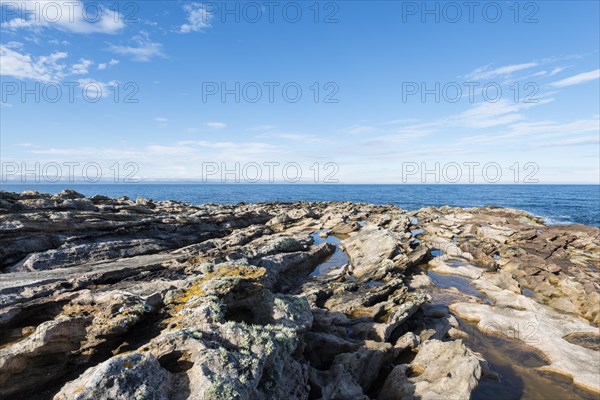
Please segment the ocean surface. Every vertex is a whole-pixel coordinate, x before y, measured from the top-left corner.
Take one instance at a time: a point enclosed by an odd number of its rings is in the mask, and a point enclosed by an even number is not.
[[[240,202],[251,203],[257,202],[326,201],[347,201],[380,204],[394,204],[406,210],[411,211],[428,206],[440,206],[445,205],[466,207],[492,205],[520,209],[544,218],[547,224],[562,224],[577,223],[589,225],[600,226],[600,186],[596,185],[398,185],[322,185],[264,184],[156,184],[139,183],[135,184],[24,184],[17,185],[0,184],[0,190],[16,192],[29,189],[50,193],[56,193],[66,188],[73,189],[86,195],[102,194],[112,197],[127,196],[134,199],[138,196],[160,200],[177,200],[194,204],[215,203],[235,204]]]

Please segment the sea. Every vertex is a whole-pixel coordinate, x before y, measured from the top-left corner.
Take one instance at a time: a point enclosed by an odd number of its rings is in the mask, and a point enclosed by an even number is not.
[[[114,197],[127,196],[133,199],[139,196],[156,200],[176,200],[194,204],[217,203],[229,204],[267,202],[322,201],[345,201],[380,204],[393,204],[407,211],[413,211],[423,207],[448,205],[466,207],[491,205],[519,209],[543,218],[548,225],[576,223],[600,227],[600,185],[543,185],[539,184],[525,185],[403,185],[290,184],[150,183],[106,184],[79,184],[57,183],[53,184],[0,184],[0,190],[18,192],[29,189],[47,193],[57,193],[66,188],[75,190],[87,196],[98,194]]]

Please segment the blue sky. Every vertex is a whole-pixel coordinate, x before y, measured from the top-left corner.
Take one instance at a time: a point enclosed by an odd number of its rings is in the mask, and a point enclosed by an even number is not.
[[[314,164],[319,162],[320,182],[328,171],[341,183],[369,183],[436,182],[435,174],[423,175],[423,169],[434,170],[439,162],[440,183],[458,164],[465,184],[470,163],[476,183],[484,183],[482,166],[495,162],[503,172],[499,182],[512,183],[518,168],[520,184],[528,174],[541,183],[600,183],[600,87],[599,1],[477,2],[471,11],[461,2],[342,1],[338,2],[192,2],[176,1],[113,2],[48,1],[2,1],[0,62],[1,88],[1,162],[30,167],[36,163],[98,163],[108,177],[110,165],[136,163],[136,176],[148,180],[204,178],[207,164],[233,168],[254,163],[299,163],[304,181],[314,181]],[[221,98],[222,87],[232,92]],[[298,87],[303,93],[293,102]],[[423,99],[422,88],[430,91]],[[263,91],[258,99],[256,86]]]

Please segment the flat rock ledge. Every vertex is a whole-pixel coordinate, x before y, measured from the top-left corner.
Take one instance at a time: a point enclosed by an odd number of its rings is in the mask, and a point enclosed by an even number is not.
[[[600,394],[600,259],[600,229],[586,225],[545,226],[541,219],[515,209],[430,207],[411,213],[392,205],[310,202],[223,205],[219,204],[192,205],[174,201],[85,196],[68,189],[55,195],[27,191],[19,193],[0,192],[0,398],[76,400],[93,399],[467,399],[490,370],[486,361],[466,344],[455,316],[476,322],[481,329],[493,323],[499,335],[508,334],[515,322],[537,326],[527,342],[549,361],[541,369],[567,377],[578,387]],[[449,308],[432,302],[432,297],[439,294],[425,270],[462,277],[478,289],[477,296],[456,290],[445,293],[456,297]],[[325,273],[316,275],[317,267],[334,259],[344,261]]]

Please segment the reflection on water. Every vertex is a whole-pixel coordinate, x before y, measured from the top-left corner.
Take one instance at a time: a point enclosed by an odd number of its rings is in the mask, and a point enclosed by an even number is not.
[[[531,297],[535,294],[534,293],[531,289],[525,288],[521,288],[521,294],[527,297]]]
[[[434,249],[430,251],[432,257],[440,257],[444,256],[444,254],[441,250],[437,249]]]
[[[467,266],[472,265],[470,266],[475,266],[477,265],[473,262],[466,262],[458,260],[449,260],[445,262],[448,266],[456,268],[456,267],[463,266]]]
[[[474,287],[467,278],[462,277],[453,275],[447,275],[439,274],[429,270],[427,273],[436,286],[447,289],[453,287],[457,289],[464,294],[477,297],[485,301],[491,302],[491,300]]]
[[[577,388],[565,378],[551,374],[539,371],[535,368],[548,364],[544,357],[531,348],[519,341],[481,332],[471,323],[458,319],[462,329],[469,334],[465,342],[472,350],[481,353],[489,363],[493,371],[501,374],[501,380],[483,378],[471,395],[471,400],[553,399],[560,400],[585,400],[598,399],[598,397]]]
[[[317,266],[310,275],[312,277],[320,277],[325,276],[337,269],[342,267],[347,264],[350,264],[350,259],[347,253],[340,248],[341,240],[340,238],[332,235],[328,235],[324,238],[320,237],[321,233],[325,233],[328,231],[314,231],[311,235],[315,245],[319,245],[325,243],[333,243],[336,247],[335,252],[325,261]]]
[[[499,380],[492,377],[483,377],[471,396],[471,400],[507,400],[528,399],[585,400],[598,399],[599,397],[575,387],[567,378],[535,369],[548,363],[544,356],[531,347],[518,340],[496,335],[497,331],[482,332],[477,328],[476,324],[462,320],[455,315],[462,330],[467,333],[467,337],[464,341],[470,349],[481,354],[489,363],[492,371],[502,375]],[[437,287],[432,292],[432,304],[442,304],[447,306],[461,300],[460,294],[439,289],[454,287],[465,294],[477,297],[485,303],[494,302],[477,290],[466,278],[450,275],[443,275],[428,271],[429,276]]]

